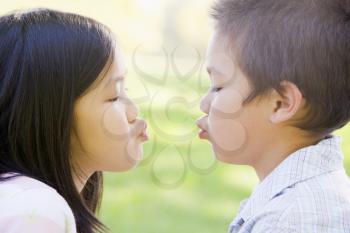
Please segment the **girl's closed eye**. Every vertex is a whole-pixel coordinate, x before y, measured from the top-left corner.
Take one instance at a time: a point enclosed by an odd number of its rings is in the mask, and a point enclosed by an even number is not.
[[[126,89],[124,89],[124,85],[123,80],[117,80],[115,84],[114,93],[115,91],[115,96],[109,99],[108,98],[108,102],[115,102],[119,100],[123,91],[126,91]]]
[[[118,100],[119,98],[119,96],[118,96],[116,97],[115,97],[111,99],[107,100],[110,102],[114,102]]]

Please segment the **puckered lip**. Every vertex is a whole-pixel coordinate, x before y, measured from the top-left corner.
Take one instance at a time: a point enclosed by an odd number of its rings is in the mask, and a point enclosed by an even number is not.
[[[207,123],[207,117],[209,116],[204,116],[200,118],[197,121],[197,126],[201,129],[199,133],[199,135],[198,133],[200,139],[209,139],[209,135],[207,125],[206,127]]]
[[[203,131],[206,131],[207,133],[208,130],[206,126],[206,124],[208,116],[206,115],[207,116],[202,116],[202,117],[198,119],[196,123],[199,128]]]
[[[137,129],[138,127],[137,137],[141,139],[143,141],[147,141],[148,139],[147,127],[147,123],[143,120],[138,120],[137,125],[138,125]]]

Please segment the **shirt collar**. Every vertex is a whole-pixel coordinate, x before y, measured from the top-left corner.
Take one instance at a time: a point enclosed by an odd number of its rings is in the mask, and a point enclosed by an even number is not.
[[[238,221],[241,219],[245,222],[254,214],[258,212],[262,208],[273,198],[283,191],[285,189],[297,183],[311,178],[316,176],[336,170],[343,169],[343,155],[340,148],[341,138],[337,136],[331,136],[325,139],[324,139],[317,144],[303,148],[291,154],[266,177],[256,188],[250,198],[242,202],[239,212],[235,220]]]

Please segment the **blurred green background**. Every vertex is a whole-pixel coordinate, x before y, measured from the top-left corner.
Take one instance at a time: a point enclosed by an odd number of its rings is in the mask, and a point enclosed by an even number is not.
[[[1,0],[2,6],[0,10],[2,14],[17,9],[23,9],[35,7],[45,7],[77,13],[92,17],[106,24],[116,33],[118,41],[124,52],[129,74],[127,78],[129,94],[140,107],[142,116],[149,122],[149,132],[152,139],[144,146],[144,159],[138,167],[126,173],[105,173],[105,189],[100,217],[113,233],[208,233],[227,232],[227,227],[234,216],[241,200],[248,197],[258,180],[252,169],[246,166],[225,165],[215,161],[209,144],[198,139],[195,121],[201,114],[198,108],[200,97],[207,91],[209,83],[205,68],[205,48],[212,29],[209,13],[210,5],[214,2],[210,0],[139,0],[135,1],[119,0],[54,0],[50,1],[30,0]],[[343,147],[347,171],[350,175],[350,125],[335,133],[343,137]]]

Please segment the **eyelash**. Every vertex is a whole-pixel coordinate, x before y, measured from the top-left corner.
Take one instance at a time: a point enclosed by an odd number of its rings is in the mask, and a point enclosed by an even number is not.
[[[118,100],[119,98],[120,97],[116,97],[112,99],[109,99],[109,102],[114,102]]]
[[[115,101],[119,100],[120,97],[118,96],[114,98],[108,100],[108,102],[117,102]],[[126,90],[126,88],[123,89]]]
[[[108,102],[117,102],[115,101],[119,100],[120,97],[118,96],[114,98],[108,100]],[[125,87],[124,90],[125,91],[127,92],[128,90],[129,89]]]
[[[213,87],[211,91],[214,92],[218,92],[224,88],[221,87],[214,87],[214,89]]]

